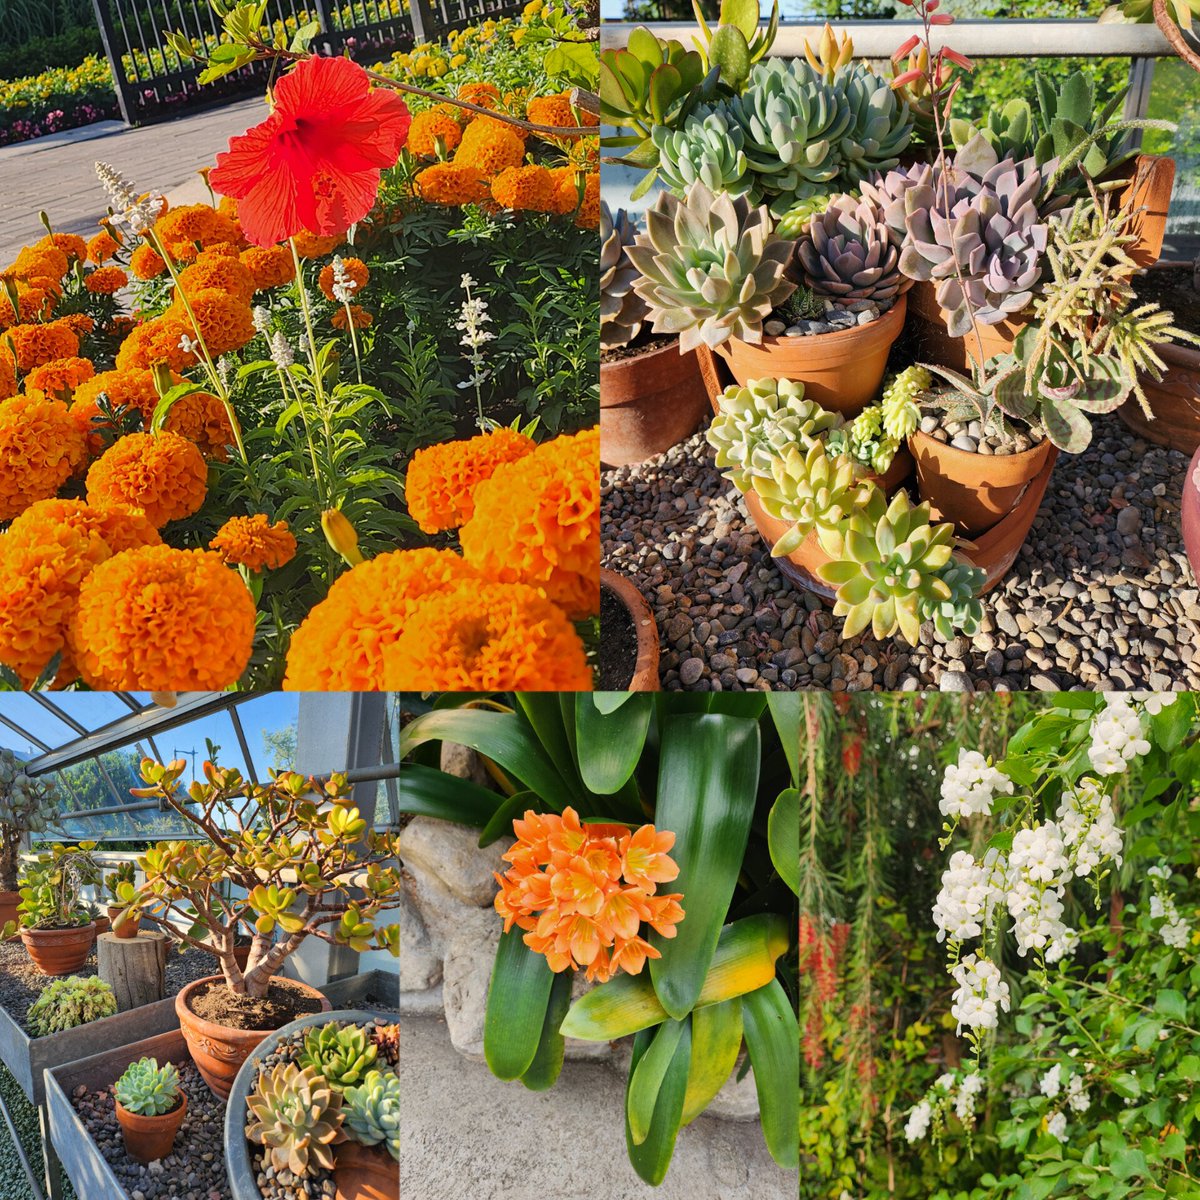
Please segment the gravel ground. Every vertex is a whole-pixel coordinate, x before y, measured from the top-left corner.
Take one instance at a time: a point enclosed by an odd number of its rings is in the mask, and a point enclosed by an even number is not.
[[[83,1083],[72,1094],[72,1103],[101,1152],[133,1200],[229,1200],[232,1194],[227,1179],[223,1149],[223,1128],[225,1104],[213,1094],[191,1061],[180,1067],[180,1084],[188,1100],[188,1109],[174,1143],[175,1152],[149,1164],[141,1163],[127,1155],[110,1088],[91,1093]]]
[[[1178,513],[1187,456],[1138,439],[1114,416],[1093,417],[1095,437],[1084,455],[1060,456],[1036,521],[1008,577],[984,598],[983,626],[974,638],[935,643],[928,623],[915,650],[899,638],[878,641],[868,633],[843,642],[840,622],[817,596],[794,588],[778,571],[733,486],[720,476],[702,432],[648,463],[606,471],[602,476],[604,565],[633,578],[653,609],[662,640],[661,680],[665,689],[720,690],[819,688],[834,690],[941,690],[1200,689],[1200,594],[1184,554]]]
[[[26,1017],[29,1008],[50,980],[32,963],[22,943],[0,942],[0,1004],[27,1033]],[[166,996],[172,996],[189,982],[218,972],[217,960],[202,951],[190,950],[182,955],[173,949],[166,962]],[[96,975],[96,961],[94,947],[83,967],[73,973],[82,978]]]
[[[0,1065],[0,1091],[8,1108],[35,1177],[40,1181],[45,1175],[37,1111],[25,1096],[16,1080],[6,1068]],[[30,1189],[6,1127],[0,1121],[0,1200],[30,1200]],[[69,1180],[63,1180],[63,1200],[77,1200]]]

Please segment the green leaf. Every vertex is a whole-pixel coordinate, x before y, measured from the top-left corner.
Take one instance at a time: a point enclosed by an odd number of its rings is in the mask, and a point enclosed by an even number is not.
[[[398,789],[399,811],[433,817],[475,827],[486,827],[495,815],[503,799],[500,795],[469,781],[420,764],[406,763],[401,766]]]
[[[648,694],[637,694],[619,708],[607,714],[600,713],[590,693],[579,693],[575,705],[576,740],[579,756],[579,767],[584,785],[592,792],[602,795],[615,793],[630,779],[643,751],[653,709],[653,698]]]
[[[565,726],[571,705],[576,699],[575,694],[568,694],[566,706],[560,704],[560,696],[554,693],[540,692],[516,693],[515,701],[531,727],[547,756],[556,766],[562,776],[571,786],[571,798],[582,799],[582,784],[576,767],[574,743]]]
[[[685,915],[671,940],[654,933],[650,939],[662,958],[650,960],[650,974],[657,994],[667,1012],[679,1020],[695,1006],[711,964],[741,868],[755,807],[760,753],[758,722],[724,715],[677,715],[665,721],[660,756],[656,824],[677,834],[672,854],[680,869],[672,890],[682,893]]]
[[[779,980],[773,980],[764,987],[742,997],[744,1032],[748,1053],[753,1067],[764,1139],[773,1158],[783,1169],[795,1169],[799,1164],[798,1124],[799,1120],[799,1027],[797,1017]]]
[[[799,785],[800,726],[800,695],[794,692],[772,692],[767,694],[767,705],[782,745],[788,763],[793,786]]]
[[[799,896],[799,858],[800,816],[799,792],[794,787],[781,793],[772,808],[768,818],[768,845],[771,858],[776,870],[792,892]]]
[[[704,1111],[727,1081],[733,1071],[742,1042],[743,1032],[742,1003],[739,997],[722,1002],[697,1008],[692,1012],[692,1057],[682,1119],[684,1125],[689,1124]]]
[[[1114,1156],[1111,1165],[1112,1174],[1119,1180],[1124,1180],[1136,1176],[1145,1176],[1148,1171],[1145,1155],[1140,1149],[1130,1148]]]
[[[1187,1020],[1187,1002],[1182,993],[1174,989],[1161,989],[1157,994],[1155,1006],[1155,1011],[1168,1019],[1183,1022]]]
[[[522,790],[507,798],[497,807],[495,812],[485,825],[479,837],[478,844],[481,848],[491,844],[501,837],[513,835],[512,821],[531,809],[537,810],[540,801],[534,792]]]
[[[162,429],[174,405],[188,396],[201,393],[207,393],[208,389],[198,384],[188,382],[175,385],[166,391],[157,402],[151,420],[151,430],[158,431]]]
[[[1150,719],[1151,727],[1157,741],[1168,751],[1176,749],[1190,730],[1194,714],[1192,696],[1182,696]]]
[[[626,1118],[626,1140],[629,1159],[638,1175],[653,1187],[661,1183],[668,1170],[680,1126],[690,1064],[691,1046],[690,1022],[683,1022],[683,1030],[661,1083],[647,1135],[640,1144],[634,1141]],[[633,1061],[630,1074],[630,1088],[641,1062],[651,1046],[651,1036],[643,1031],[635,1041]],[[628,1093],[626,1110],[628,1114]]]
[[[648,1136],[661,1086],[687,1024],[687,1019],[679,1021],[669,1019],[658,1026],[651,1044],[630,1075],[626,1098],[626,1116],[629,1135],[635,1144],[642,1145]]]
[[[1176,1069],[1176,1073],[1179,1078],[1189,1081],[1200,1081],[1200,1056],[1190,1054],[1181,1059]]]
[[[1130,1073],[1122,1073],[1113,1078],[1110,1085],[1113,1091],[1126,1099],[1135,1099],[1141,1095],[1141,1086],[1136,1076]]]
[[[544,956],[529,949],[523,941],[523,931],[515,926],[507,933],[502,935],[497,950],[487,1000],[484,1034],[484,1050],[487,1063],[495,1077],[507,1080],[520,1078],[530,1069],[539,1049],[546,1020],[554,976]]]
[[[521,1077],[521,1082],[529,1089],[535,1091],[547,1090],[557,1081],[564,1060],[565,1040],[560,1031],[561,1024],[569,1008],[574,974],[568,970],[554,975],[549,1000],[538,1046],[531,1064]]]

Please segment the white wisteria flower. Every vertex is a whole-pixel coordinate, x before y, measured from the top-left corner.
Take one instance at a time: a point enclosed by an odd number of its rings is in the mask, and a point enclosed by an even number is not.
[[[985,1081],[983,1076],[977,1072],[969,1073],[959,1082],[954,1106],[956,1115],[965,1127],[974,1127],[976,1098],[983,1090]]]
[[[909,1113],[904,1132],[906,1140],[911,1144],[924,1138],[928,1132],[932,1116],[932,1108],[927,1100],[922,1100]]]
[[[1052,1115],[1047,1122],[1047,1132],[1053,1137],[1059,1141],[1065,1143],[1067,1139],[1067,1119],[1065,1113],[1060,1111]]]
[[[1104,863],[1110,861],[1119,867],[1123,860],[1123,831],[1117,827],[1111,797],[1105,793],[1097,780],[1085,776],[1074,788],[1066,788],[1056,815],[1064,842],[1071,850],[1075,876],[1087,876]]]
[[[1010,993],[1008,985],[1003,981],[999,968],[989,959],[972,954],[966,957],[952,969],[951,974],[957,986],[952,999],[951,1016],[956,1019],[958,1033],[964,1026],[975,1029],[995,1029],[998,1024],[1000,1010],[1010,1011]]]
[[[933,919],[938,928],[937,939],[955,942],[981,936],[996,908],[1004,902],[1006,861],[997,849],[990,848],[981,864],[967,851],[955,852],[942,876],[942,886],[933,909]]]
[[[1067,1099],[1069,1107],[1075,1112],[1080,1113],[1086,1112],[1090,1107],[1091,1101],[1090,1095],[1086,1089],[1083,1076],[1079,1074],[1073,1074],[1067,1082]]]
[[[1039,1082],[1039,1092],[1050,1099],[1056,1099],[1060,1093],[1062,1084],[1061,1077],[1061,1064],[1056,1064],[1044,1074]]]
[[[1012,794],[1014,789],[1012,781],[995,767],[989,766],[985,757],[979,751],[960,749],[957,763],[948,765],[944,771],[939,808],[943,815],[955,818],[964,818],[974,815],[989,815],[994,797],[998,794]]]
[[[1133,758],[1149,753],[1150,745],[1145,737],[1140,715],[1128,695],[1121,693],[1107,693],[1105,706],[1093,719],[1090,731],[1091,735],[1088,757],[1094,770],[1102,776],[1123,773]]]

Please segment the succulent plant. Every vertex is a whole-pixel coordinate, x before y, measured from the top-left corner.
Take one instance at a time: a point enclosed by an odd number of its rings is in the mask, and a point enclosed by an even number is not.
[[[117,1012],[117,1003],[110,985],[95,977],[70,976],[51,980],[30,1006],[27,1015],[28,1026],[35,1036],[41,1037],[113,1015]]]
[[[160,1066],[154,1057],[144,1057],[129,1065],[114,1086],[115,1099],[129,1112],[142,1115],[159,1116],[171,1111],[177,1106],[181,1094],[179,1073],[174,1064],[167,1062]]]
[[[399,1042],[400,1032],[398,1022],[388,1025],[375,1025],[372,1031],[372,1040],[384,1061],[393,1066],[397,1066],[399,1059]]]
[[[822,318],[826,311],[826,301],[819,297],[808,287],[801,285],[776,309],[779,316],[790,323]]]
[[[638,230],[624,210],[619,210],[614,219],[606,203],[601,201],[600,225],[601,346],[613,348],[627,345],[637,337],[648,312],[647,306],[632,288],[639,274],[625,253],[633,242]]]
[[[684,194],[697,179],[712,191],[737,195],[750,190],[753,183],[742,148],[744,136],[740,127],[730,127],[725,114],[719,110],[691,115],[677,131],[665,125],[653,128],[652,138],[659,152],[659,174],[664,184],[678,195]]]
[[[362,1084],[345,1090],[343,1096],[344,1127],[352,1138],[364,1146],[384,1144],[390,1155],[399,1162],[400,1081],[398,1075],[390,1071],[371,1070],[367,1075]]]
[[[978,123],[961,118],[952,118],[948,123],[948,130],[955,147],[963,150],[976,136],[981,136],[1000,156],[1020,160],[1033,156],[1037,136],[1033,108],[1025,98],[1018,97],[997,108],[989,108],[986,117]]]
[[[811,218],[807,231],[796,244],[796,255],[804,275],[805,284],[815,293],[829,297],[842,304],[866,300],[886,303],[911,286],[911,281],[901,275],[898,265],[899,251],[892,241],[879,209],[869,200],[840,195],[833,197],[825,211]]]
[[[805,38],[804,49],[805,57],[811,68],[827,81],[832,81],[839,71],[852,62],[854,51],[853,39],[846,33],[839,39],[828,22],[825,22],[819,42],[814,46]]]
[[[813,216],[824,211],[832,199],[828,193],[819,193],[794,203],[780,218],[776,226],[776,236],[789,240],[796,240],[804,233]]]
[[[892,438],[902,441],[915,431],[920,422],[920,412],[916,398],[931,387],[932,380],[929,370],[914,363],[898,373],[885,387],[881,404],[883,429]]]
[[[972,316],[981,324],[996,324],[1029,305],[1041,273],[1041,262],[1049,233],[1036,205],[1043,178],[1032,158],[1019,163],[1001,158],[979,176],[957,167],[957,158],[944,185],[936,172],[930,183],[909,188],[905,193],[907,237],[900,254],[899,268],[912,279],[934,282],[937,298],[951,336],[963,337],[972,329]]]
[[[912,51],[907,58],[898,61],[894,59],[889,64],[893,90],[909,109],[915,127],[921,134],[931,136],[935,134],[935,124],[933,99],[929,84],[929,58],[928,49],[922,45]],[[944,89],[950,85],[959,69],[957,65],[944,58],[940,65],[941,77],[938,85]],[[906,76],[915,71],[920,73],[898,86],[893,82],[902,75]]]
[[[356,1025],[337,1026],[330,1024],[308,1030],[305,1037],[303,1049],[296,1060],[300,1066],[312,1068],[333,1086],[341,1090],[360,1082],[375,1063],[378,1051],[363,1029]]]
[[[896,96],[888,80],[877,74],[864,62],[851,62],[837,72],[833,84],[845,98],[851,117],[851,123],[836,146],[842,162],[841,171],[850,183],[856,184],[874,172],[888,170],[898,165],[900,155],[912,139],[912,115],[906,104]]]
[[[955,535],[951,523],[932,524],[928,501],[914,507],[902,489],[889,502],[879,488],[867,487],[867,495],[843,523],[818,526],[818,539],[832,560],[817,569],[822,578],[837,588],[834,615],[845,617],[843,637],[852,637],[870,625],[875,638],[891,637],[898,630],[909,643],[916,646],[925,612],[936,604],[951,598],[951,590],[940,574],[954,552]]]
[[[752,208],[746,197],[715,195],[699,181],[691,186],[682,200],[664,191],[647,214],[647,228],[625,252],[642,276],[632,286],[647,304],[655,333],[679,334],[682,353],[703,344],[713,348],[733,337],[752,343],[761,343],[763,319],[796,288],[784,275],[792,244],[772,237],[770,216],[765,208]]]
[[[963,559],[952,558],[941,573],[941,578],[950,592],[950,596],[927,604],[922,615],[933,622],[935,633],[944,641],[951,641],[959,632],[970,638],[978,631],[982,618],[982,606],[977,596],[986,578],[986,572]]]
[[[722,0],[716,29],[710,29],[698,0],[693,0],[693,10],[702,35],[693,39],[706,65],[719,69],[719,83],[734,94],[743,87],[752,66],[766,54],[775,40],[779,19],[778,0],[774,1],[767,29],[763,31],[759,29],[760,12],[758,0]]]
[[[859,501],[861,487],[852,462],[845,457],[829,455],[824,444],[818,440],[805,450],[794,444],[788,446],[783,453],[770,459],[770,477],[753,476],[753,487],[767,513],[775,518],[789,523],[790,528],[771,548],[772,556],[785,556],[793,552],[815,527],[818,531],[835,527],[853,512]]]
[[[916,163],[904,168],[894,168],[890,171],[877,173],[860,182],[859,189],[863,198],[871,201],[878,209],[895,245],[900,248],[907,234],[905,195],[910,189],[922,186],[931,186],[934,178],[932,165],[925,163]]]
[[[841,417],[804,397],[803,383],[768,378],[749,381],[746,386],[735,385],[726,389],[718,399],[719,412],[708,427],[707,440],[716,451],[716,465],[725,469],[725,475],[742,493],[750,490],[755,475],[770,475],[770,460],[784,454],[789,446],[798,446],[805,452],[825,434],[841,426]]]
[[[335,1162],[330,1147],[343,1139],[342,1095],[311,1067],[303,1068],[292,1062],[280,1062],[268,1071],[260,1071],[256,1087],[248,1097],[246,1135],[249,1140],[266,1148],[270,1164],[277,1171],[288,1170],[302,1179],[320,1167],[331,1171]]]
[[[899,447],[899,441],[884,432],[881,406],[875,405],[866,408],[837,436],[830,436],[829,447],[831,452],[845,455],[868,471],[880,475],[886,473],[892,462]]]

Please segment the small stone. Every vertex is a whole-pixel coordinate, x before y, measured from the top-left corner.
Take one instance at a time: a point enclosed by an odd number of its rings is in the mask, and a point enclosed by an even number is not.
[[[969,674],[964,671],[954,670],[947,670],[942,673],[939,682],[939,689],[943,692],[958,692],[969,693],[975,690],[974,685]]]
[[[950,443],[952,447],[961,450],[971,453],[975,453],[978,449],[976,439],[964,433],[954,437]]]
[[[705,670],[705,664],[703,660],[697,657],[690,657],[681,664],[679,670],[680,681],[686,686],[690,687],[699,681]]]
[[[1124,535],[1135,535],[1140,531],[1142,523],[1141,513],[1137,507],[1131,506],[1120,509],[1118,513],[1116,523],[1117,532]]]
[[[770,336],[781,336],[785,334],[787,327],[785,322],[777,319],[770,319],[765,323],[764,328],[765,333]]]

